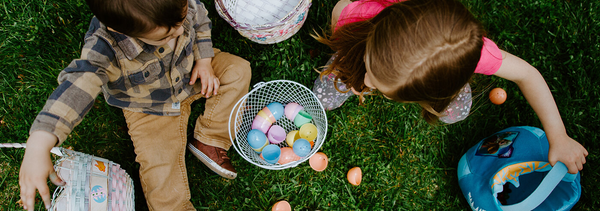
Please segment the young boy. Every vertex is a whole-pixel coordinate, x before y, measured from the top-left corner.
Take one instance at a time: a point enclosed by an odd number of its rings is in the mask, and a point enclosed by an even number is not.
[[[21,198],[26,210],[33,210],[36,191],[38,189],[46,206],[50,207],[50,197],[46,178],[58,185],[64,184],[53,170],[49,154],[52,147],[60,145],[93,105],[95,97],[102,91],[108,104],[122,108],[136,153],[136,160],[140,165],[140,179],[149,210],[195,210],[190,201],[190,194],[185,163],[186,144],[190,151],[211,169],[223,177],[234,179],[237,174],[225,152],[231,145],[228,134],[228,118],[234,104],[248,92],[251,75],[250,65],[247,61],[239,57],[213,49],[210,35],[211,25],[206,8],[199,0],[160,0],[150,1],[126,0],[86,0],[94,16],[85,37],[85,42],[80,59],[76,59],[60,73],[58,80],[60,84],[50,97],[32,125],[20,173]],[[193,136],[188,144],[187,125],[192,102],[203,97],[207,98],[204,114],[197,119]]]

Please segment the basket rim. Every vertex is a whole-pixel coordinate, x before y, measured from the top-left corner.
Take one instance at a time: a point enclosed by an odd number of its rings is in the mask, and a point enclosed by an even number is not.
[[[280,19],[273,23],[267,24],[256,24],[240,23],[234,20],[229,13],[228,9],[223,6],[223,0],[215,0],[215,6],[219,14],[222,14],[222,17],[233,27],[239,30],[238,28],[245,30],[265,30],[276,27],[281,26],[286,24],[286,22],[298,12],[300,11],[302,6],[305,6],[309,8],[312,4],[312,0],[299,0],[298,4],[284,17]]]
[[[302,84],[294,81],[288,80],[273,80],[266,82],[260,82],[254,85],[252,90],[250,91],[236,102],[233,107],[228,121],[228,129],[230,140],[233,147],[240,156],[245,160],[254,165],[265,169],[274,170],[281,170],[298,166],[300,164],[307,161],[311,157],[318,152],[322,144],[321,144],[317,150],[313,150],[308,155],[297,161],[293,161],[289,163],[283,164],[264,165],[262,164],[256,163],[244,156],[241,149],[238,148],[237,144],[235,144],[235,137],[236,139],[235,131],[232,127],[232,122],[234,118],[234,112],[236,115],[235,119],[237,119],[237,112],[236,108],[238,108],[242,102],[246,100],[248,96],[260,89],[260,88],[273,83],[291,83],[307,89],[314,99],[318,99],[316,95],[312,91]],[[327,117],[325,110],[323,106],[319,100],[316,101],[321,109],[320,111],[325,118],[324,131],[325,136],[327,135],[328,124]],[[235,128],[235,123],[233,127]]]

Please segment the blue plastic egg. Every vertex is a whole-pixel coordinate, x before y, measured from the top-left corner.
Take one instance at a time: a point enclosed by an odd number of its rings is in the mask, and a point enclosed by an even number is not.
[[[284,115],[284,107],[281,103],[275,102],[273,102],[269,104],[268,103],[267,107],[273,115],[277,121],[278,120]]]
[[[304,157],[308,155],[311,151],[311,144],[305,139],[301,139],[303,138],[296,140],[293,145],[293,149],[294,153],[300,157]]]
[[[268,141],[266,136],[261,130],[257,129],[252,129],[247,135],[247,140],[252,149],[259,153],[263,150],[264,147],[268,145]]]
[[[268,144],[262,151],[262,156],[264,160],[271,164],[274,164],[278,162],[280,158],[281,153],[281,149],[277,145],[273,144]]]

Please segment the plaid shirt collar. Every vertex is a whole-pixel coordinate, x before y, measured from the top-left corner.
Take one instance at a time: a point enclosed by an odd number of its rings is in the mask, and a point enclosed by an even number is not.
[[[131,37],[114,31],[107,30],[109,35],[116,41],[118,46],[120,47],[127,59],[132,60],[137,57],[140,53],[145,52],[150,54],[154,53],[154,51],[158,49],[158,46],[147,44],[136,38]],[[188,40],[187,37],[189,37],[191,28],[189,19],[193,18],[191,14],[196,14],[188,11],[188,14],[183,24],[184,31],[182,35],[179,35],[187,38],[184,40]],[[192,8],[188,8],[188,10],[194,10]]]

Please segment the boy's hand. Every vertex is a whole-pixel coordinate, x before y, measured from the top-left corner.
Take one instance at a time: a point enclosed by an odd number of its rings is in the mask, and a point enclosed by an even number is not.
[[[551,165],[554,166],[557,161],[560,161],[566,165],[569,173],[574,174],[583,169],[583,164],[587,163],[585,158],[588,154],[587,150],[579,143],[571,138],[566,134],[558,136],[550,136],[548,137],[550,144],[550,146],[548,158]]]
[[[51,205],[50,194],[49,188],[46,182],[48,177],[55,184],[61,186],[66,184],[59,178],[53,168],[53,165],[50,158],[50,151],[57,141],[56,136],[46,131],[34,131],[28,139],[24,158],[21,166],[19,175],[20,195],[24,209],[33,211],[35,207],[35,202],[36,190],[39,191],[46,208],[49,209]]]
[[[201,93],[208,99],[211,95],[216,95],[220,86],[220,81],[214,73],[213,69],[211,65],[212,58],[204,58],[199,60],[196,60],[191,74],[190,85],[195,85],[196,79],[200,78],[202,87]]]

